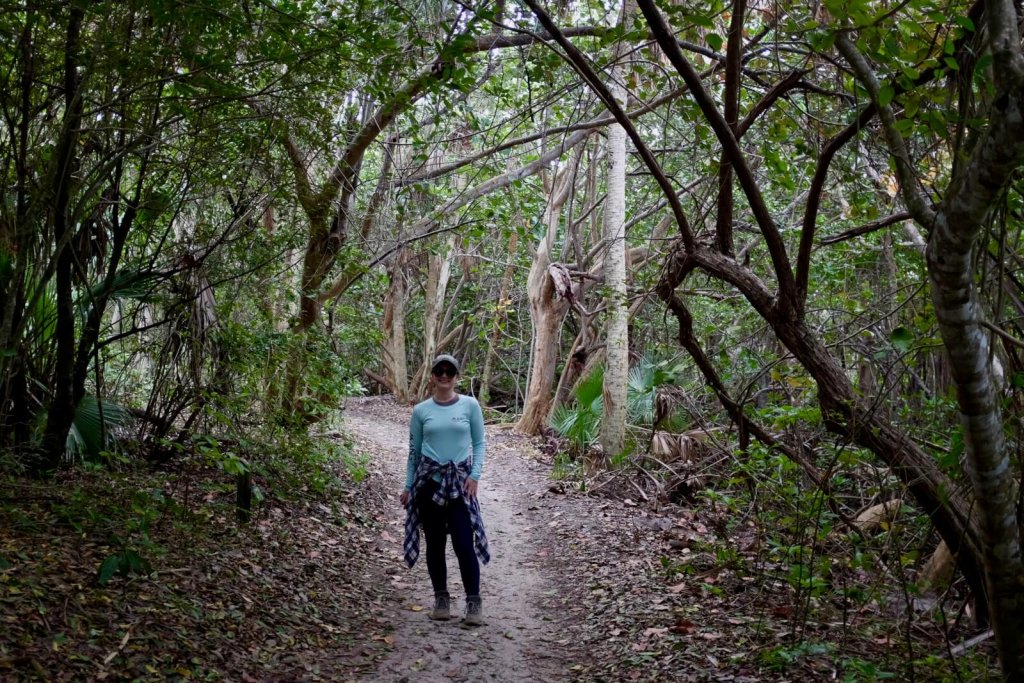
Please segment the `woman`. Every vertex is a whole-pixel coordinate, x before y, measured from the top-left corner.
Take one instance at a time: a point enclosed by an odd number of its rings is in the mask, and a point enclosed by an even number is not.
[[[411,568],[419,555],[419,525],[424,531],[428,571],[435,595],[434,607],[428,616],[437,621],[451,618],[451,599],[447,589],[446,542],[449,534],[458,561],[466,598],[466,611],[463,623],[467,625],[483,625],[479,562],[488,563],[490,558],[477,495],[485,454],[484,429],[481,407],[474,397],[456,394],[455,386],[459,373],[459,363],[452,355],[443,354],[436,357],[431,366],[433,385],[432,397],[416,405],[410,421],[410,441],[405,489],[399,498],[407,513],[405,528],[405,561]]]

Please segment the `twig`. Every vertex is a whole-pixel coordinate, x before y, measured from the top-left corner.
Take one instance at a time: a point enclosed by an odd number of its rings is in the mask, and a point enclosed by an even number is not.
[[[972,648],[985,641],[993,637],[994,632],[991,628],[989,630],[967,640],[955,647],[951,648],[949,652],[953,656],[959,656],[965,653],[968,649]]]
[[[1024,342],[1011,335],[997,326],[987,321],[982,320],[980,324],[994,333],[1006,342],[1018,347],[1024,348]]]
[[[640,496],[645,502],[650,501],[646,494],[632,478],[625,478],[637,491]],[[647,476],[650,476],[649,472]]]

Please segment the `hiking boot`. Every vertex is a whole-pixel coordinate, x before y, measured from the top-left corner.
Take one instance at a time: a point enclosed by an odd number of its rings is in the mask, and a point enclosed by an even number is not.
[[[462,623],[469,626],[479,626],[484,624],[482,609],[482,602],[480,596],[471,596],[466,598],[466,613]]]
[[[429,619],[443,621],[451,619],[450,604],[450,596],[446,593],[435,595],[435,602],[434,607],[428,615]]]

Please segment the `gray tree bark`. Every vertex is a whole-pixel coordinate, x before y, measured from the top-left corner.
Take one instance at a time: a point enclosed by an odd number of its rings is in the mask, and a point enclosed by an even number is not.
[[[604,236],[607,244],[604,273],[607,292],[606,363],[603,388],[603,407],[600,431],[600,442],[605,455],[619,454],[625,446],[627,414],[627,382],[629,369],[628,302],[626,264],[627,249],[625,231],[626,152],[627,136],[622,124],[616,123],[609,126],[607,137],[608,159],[607,191],[604,215]],[[609,90],[621,108],[625,108],[627,93],[621,82],[623,70],[620,66],[613,68]],[[634,3],[630,0],[624,0],[619,25],[626,25],[633,13]],[[622,45],[616,51],[617,58],[625,51]]]

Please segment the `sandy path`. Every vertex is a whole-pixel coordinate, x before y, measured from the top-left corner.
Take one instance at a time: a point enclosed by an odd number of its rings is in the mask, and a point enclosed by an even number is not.
[[[404,513],[396,500],[404,481],[409,409],[383,407],[371,401],[352,400],[346,405],[345,425],[372,454],[374,465],[393,486],[395,501],[392,515],[387,521],[395,542],[391,578],[395,598],[389,618],[393,619],[393,650],[364,681],[554,681],[566,679],[558,625],[543,614],[545,604],[556,604],[557,587],[543,564],[547,553],[538,542],[551,517],[548,506],[540,502],[549,484],[544,466],[526,458],[507,445],[502,430],[487,428],[487,456],[479,493],[492,556],[491,562],[482,568],[481,588],[486,625],[480,628],[463,628],[457,618],[447,622],[431,622],[426,615],[433,598],[423,554],[412,571],[406,568],[400,555]],[[463,612],[464,598],[456,560],[449,544],[448,551],[449,589],[453,596],[453,611]]]

